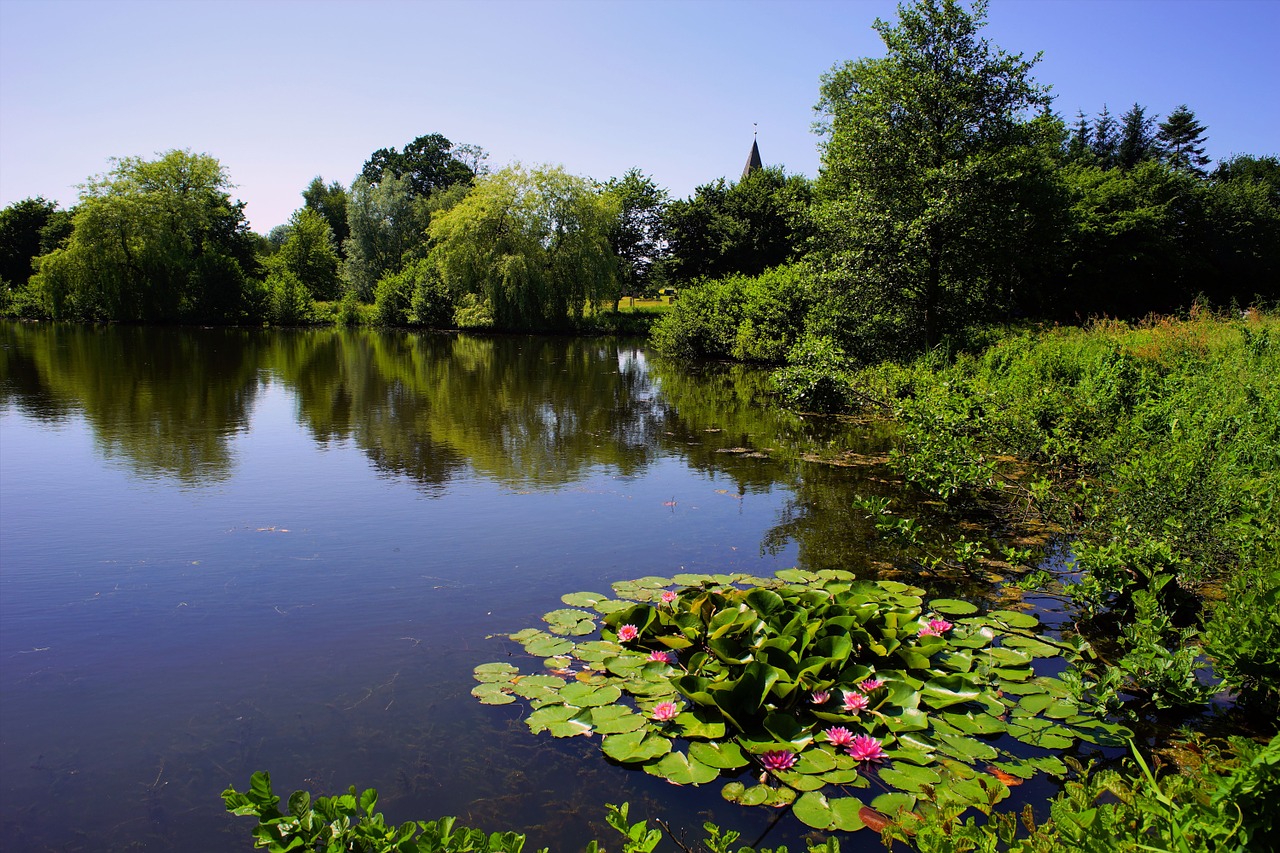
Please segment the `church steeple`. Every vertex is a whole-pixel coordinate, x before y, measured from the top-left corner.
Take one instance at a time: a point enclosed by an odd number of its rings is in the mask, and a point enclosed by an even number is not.
[[[763,168],[762,160],[759,151],[757,141],[753,137],[753,144],[746,164],[742,173],[742,179],[744,180],[753,172]]]

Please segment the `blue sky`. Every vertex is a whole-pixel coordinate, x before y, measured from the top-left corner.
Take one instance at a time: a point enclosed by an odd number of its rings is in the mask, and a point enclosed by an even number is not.
[[[884,52],[871,25],[877,16],[893,20],[898,4],[879,0],[735,0],[562,0],[304,2],[300,0],[147,0],[0,0],[0,206],[37,194],[69,206],[77,198],[76,184],[109,168],[108,158],[187,148],[217,156],[228,170],[254,228],[264,233],[301,205],[300,192],[316,174],[348,185],[370,153],[433,132],[489,150],[491,165],[553,163],[601,181],[637,166],[678,198],[720,175],[737,178],[749,151],[755,123],[764,161],[813,176],[818,169],[817,139],[810,130],[820,76],[838,62]],[[1117,116],[1136,100],[1161,117],[1185,102],[1208,128],[1208,153],[1216,159],[1236,153],[1280,154],[1280,0],[991,0],[985,37],[1008,52],[1044,53],[1034,77],[1053,88],[1056,109],[1070,120],[1080,108],[1092,115],[1106,104]]]

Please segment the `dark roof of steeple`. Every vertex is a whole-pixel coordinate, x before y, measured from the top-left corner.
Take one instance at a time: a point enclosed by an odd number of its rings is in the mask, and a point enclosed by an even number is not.
[[[753,142],[750,154],[742,174],[742,179],[746,179],[751,173],[763,167],[762,160],[759,151],[757,142],[753,138]]]

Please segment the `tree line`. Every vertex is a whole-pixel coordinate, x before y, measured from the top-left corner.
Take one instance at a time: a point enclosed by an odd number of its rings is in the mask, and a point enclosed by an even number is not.
[[[1069,124],[1053,111],[1048,91],[1031,76],[1038,58],[1006,53],[981,37],[987,4],[921,0],[900,7],[896,22],[876,21],[887,55],[838,64],[821,79],[816,113],[822,163],[816,180],[769,167],[703,184],[686,199],[674,199],[638,168],[601,183],[554,167],[488,169],[486,151],[433,134],[372,153],[350,185],[315,177],[290,220],[262,237],[250,231],[225,170],[214,157],[185,151],[114,160],[108,174],[89,179],[69,212],[37,197],[0,211],[0,276],[7,314],[98,321],[296,324],[332,320],[443,328],[564,329],[617,306],[619,298],[678,287],[681,303],[659,325],[654,339],[670,353],[792,362],[826,346],[860,359],[920,351],[989,323],[1013,319],[1071,320],[1173,311],[1199,299],[1222,305],[1275,299],[1280,271],[1280,163],[1275,156],[1237,155],[1211,167],[1205,152],[1208,130],[1185,105],[1161,119],[1136,102],[1117,119],[1106,106]]]

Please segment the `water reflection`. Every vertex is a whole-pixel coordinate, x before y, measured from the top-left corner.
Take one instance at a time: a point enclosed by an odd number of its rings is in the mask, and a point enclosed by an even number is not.
[[[0,794],[6,805],[0,848],[240,850],[248,830],[223,816],[217,794],[228,783],[244,788],[252,770],[271,769],[279,789],[341,790],[351,783],[378,787],[393,820],[453,813],[491,828],[506,825],[535,832],[531,847],[578,848],[598,827],[603,802],[626,800],[696,831],[703,813],[746,829],[771,818],[724,804],[715,785],[672,799],[665,782],[603,762],[596,743],[532,738],[515,708],[480,707],[470,696],[471,668],[509,651],[494,635],[527,627],[570,592],[648,574],[839,566],[875,576],[884,560],[868,552],[871,530],[849,503],[854,491],[891,492],[887,481],[806,461],[815,450],[878,453],[884,436],[761,406],[765,376],[737,366],[691,371],[650,360],[639,343],[523,337],[485,338],[346,330],[267,331],[66,327],[0,324],[0,415],[4,423],[0,553]]]

